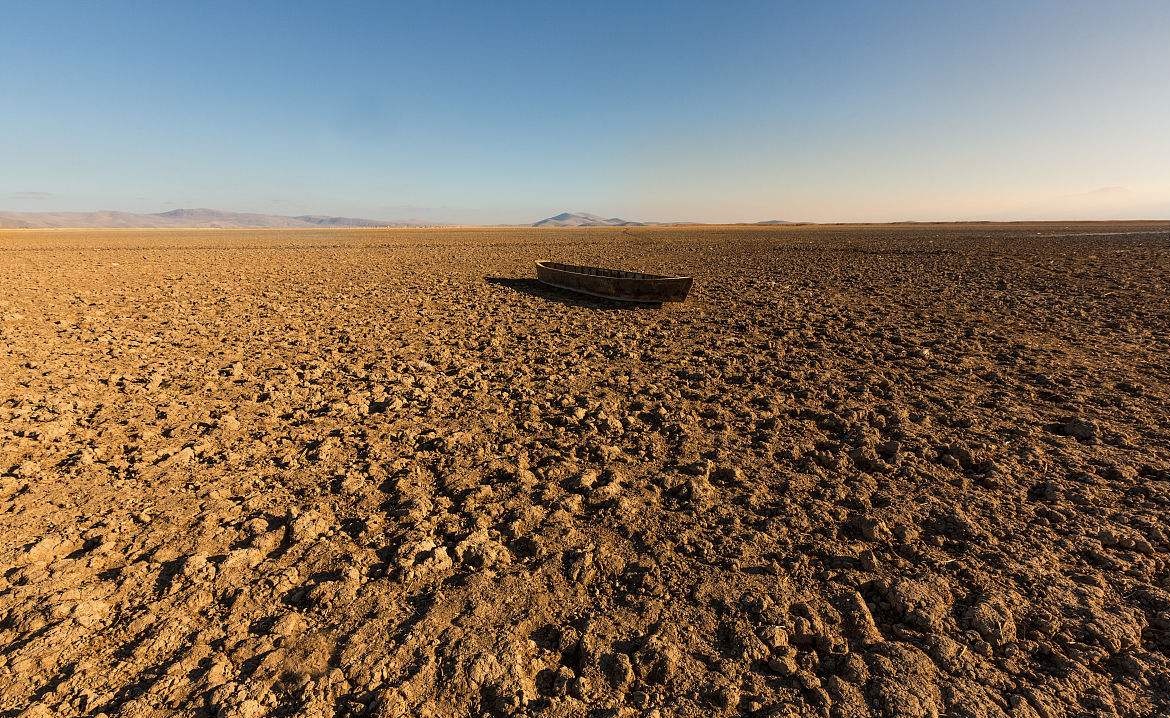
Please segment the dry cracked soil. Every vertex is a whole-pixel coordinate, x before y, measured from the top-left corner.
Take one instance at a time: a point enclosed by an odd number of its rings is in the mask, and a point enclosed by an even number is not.
[[[717,716],[1166,716],[1170,706],[1170,224],[1064,224],[327,231],[8,231],[0,240],[0,714],[30,716]],[[534,283],[532,262],[539,258],[695,275],[696,285],[686,304],[632,308],[579,298]]]

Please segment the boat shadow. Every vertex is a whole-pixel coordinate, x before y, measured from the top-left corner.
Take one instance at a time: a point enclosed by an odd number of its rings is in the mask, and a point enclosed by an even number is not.
[[[661,308],[662,302],[632,302],[611,300],[582,294],[546,285],[534,278],[514,278],[489,276],[484,278],[488,284],[505,287],[517,292],[568,305],[600,309],[619,310],[654,309]]]

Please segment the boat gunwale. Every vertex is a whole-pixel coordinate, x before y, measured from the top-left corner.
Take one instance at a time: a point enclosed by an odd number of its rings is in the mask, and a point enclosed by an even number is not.
[[[585,265],[574,265],[555,262],[548,260],[537,260],[536,265],[545,269],[583,277],[618,279],[629,279],[641,282],[677,282],[681,280],[693,280],[692,276],[676,275],[660,275],[624,270],[611,270],[601,267],[592,267]],[[614,275],[573,271],[575,269],[594,269],[619,273]]]

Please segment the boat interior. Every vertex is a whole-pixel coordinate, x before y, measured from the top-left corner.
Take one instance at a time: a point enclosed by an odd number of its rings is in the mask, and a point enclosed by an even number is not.
[[[538,264],[551,269],[587,275],[605,277],[639,279],[674,279],[679,277],[658,275],[643,273],[586,266],[566,264],[545,261]]]

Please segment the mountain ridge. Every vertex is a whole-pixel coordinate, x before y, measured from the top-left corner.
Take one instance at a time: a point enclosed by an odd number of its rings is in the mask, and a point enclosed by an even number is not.
[[[226,211],[207,208],[178,208],[156,213],[138,213],[107,210],[88,212],[26,212],[0,211],[0,229],[131,228],[145,229],[158,228],[289,228],[376,228],[380,227],[403,228],[429,226],[455,226],[455,224],[414,220],[378,220],[315,214],[289,215]],[[520,226],[565,228],[578,227],[618,227],[667,226],[697,224],[692,222],[644,222],[604,216],[582,211],[566,211],[529,224],[498,226]],[[754,224],[763,225],[785,225],[798,223],[782,220],[765,220]]]
[[[311,214],[293,216],[244,212],[234,212],[204,208],[181,208],[157,213],[138,213],[103,210],[91,212],[0,212],[0,228],[281,228],[417,227],[433,223],[414,221],[390,221]]]
[[[578,211],[567,211],[532,223],[532,227],[585,227],[608,226],[644,226],[648,223],[620,219],[622,218],[605,218],[591,213]]]
[[[534,222],[529,226],[536,227],[590,227],[635,226],[682,226],[700,224],[708,224],[703,222],[649,222],[628,220],[615,217],[608,218],[584,211],[567,211]],[[746,223],[767,226],[801,224],[798,222],[775,219]]]

